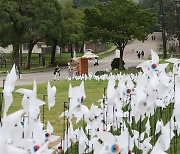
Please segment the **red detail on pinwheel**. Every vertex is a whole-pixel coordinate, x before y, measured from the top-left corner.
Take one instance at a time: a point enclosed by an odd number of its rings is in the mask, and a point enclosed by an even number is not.
[[[52,135],[51,134],[47,132],[45,135],[46,138],[48,138]]]
[[[35,145],[34,148],[34,152],[36,152],[39,148],[40,150],[40,146],[39,145]]]
[[[60,152],[62,150],[62,146],[59,146],[58,149]]]
[[[156,69],[157,68],[157,64],[152,64],[151,67],[152,69]]]
[[[131,89],[127,89],[126,93],[127,91],[127,94],[129,94],[131,93]]]
[[[111,149],[112,153],[118,153],[120,148],[119,147],[117,144],[113,144],[115,145],[112,145]]]

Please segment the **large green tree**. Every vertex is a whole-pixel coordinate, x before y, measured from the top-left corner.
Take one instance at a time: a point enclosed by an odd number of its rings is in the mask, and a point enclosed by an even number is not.
[[[165,25],[164,25],[166,29],[166,31],[169,35],[173,35],[175,34],[176,22],[175,9],[176,11],[175,1],[173,0],[163,0],[164,15],[165,19]],[[155,32],[157,30],[161,30],[161,26],[160,7],[159,0],[140,0],[140,6],[143,8],[148,8],[153,12],[156,14],[156,23],[154,28]]]
[[[57,44],[58,46],[61,42],[62,38],[62,36],[64,32],[63,28],[64,24],[63,26],[62,13],[62,9],[60,4],[61,3],[57,1],[53,1],[55,2],[51,4],[54,6],[51,6],[51,12],[49,13],[54,14],[51,17],[51,21],[50,19],[51,24],[48,24],[47,27],[48,30],[46,31],[45,38],[47,45],[50,45],[52,47],[51,56],[51,60],[50,64],[53,65],[54,65],[55,61],[56,50]]]
[[[34,46],[37,42],[41,40],[45,40],[45,37],[48,37],[47,42],[54,46],[55,46],[58,33],[60,32],[60,25],[62,18],[60,11],[61,13],[61,8],[59,2],[56,0],[8,0],[5,2],[4,0],[0,0],[0,20],[0,35],[1,33],[0,41],[0,45],[5,47],[6,46],[12,44],[13,46],[13,58],[17,66],[19,65],[19,61],[18,57],[19,53],[19,48],[21,44],[25,43],[29,43],[29,49],[27,59],[27,68],[30,68],[32,50],[33,50]]]
[[[144,40],[149,33],[150,32],[149,27],[153,25],[154,24],[154,20],[153,15],[149,10],[145,9],[141,9],[138,4],[130,0],[113,0],[109,1],[105,4],[99,4],[96,8],[86,9],[85,12],[85,33],[88,39],[93,39],[94,41],[109,42],[109,41],[114,43],[120,51],[120,65],[119,69],[122,70],[124,69],[124,65],[123,56],[124,49],[128,42],[128,41],[133,39]]]
[[[84,15],[82,10],[81,10],[77,8],[73,8],[73,2],[72,0],[68,0],[62,3],[62,12],[64,23],[64,28],[65,35],[64,40],[61,40],[64,42],[63,45],[69,45],[71,49],[71,59],[73,55],[72,46],[74,43],[76,46],[80,46],[83,42],[84,35],[83,30],[84,25],[83,20]]]
[[[59,32],[59,30],[56,26],[55,29],[56,30],[50,30],[55,26],[55,22],[59,23],[59,20],[61,20],[61,14],[58,19],[57,17],[58,15],[60,10],[61,10],[59,6],[58,8],[59,2],[58,4],[57,0],[31,0],[31,5],[29,5],[28,12],[28,16],[32,19],[31,22],[29,22],[26,35],[26,40],[24,41],[29,42],[28,60],[27,67],[28,68],[30,68],[31,56],[34,45],[39,41],[43,39],[45,39],[46,36],[52,36],[52,40],[56,37],[56,32]],[[55,42],[51,41],[56,44],[56,39]]]
[[[13,62],[17,65],[15,66],[19,66],[19,48],[22,43],[23,43],[25,31],[26,31],[26,22],[27,24],[30,19],[26,15],[26,10],[28,3],[27,1],[17,0],[9,0],[3,1],[5,0],[0,0],[0,37],[0,46],[5,47],[12,44],[13,46],[13,50],[12,54]]]

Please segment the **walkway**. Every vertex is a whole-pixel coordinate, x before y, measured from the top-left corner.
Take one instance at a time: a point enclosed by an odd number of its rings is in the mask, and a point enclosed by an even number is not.
[[[141,62],[145,60],[146,59],[138,59],[137,56],[136,51],[142,51],[142,49],[145,53],[145,58],[147,59],[150,55],[150,50],[152,49],[156,51],[157,47],[161,40],[161,33],[154,33],[156,36],[156,41],[152,41],[151,38],[151,36],[143,43],[140,41],[135,40],[126,46],[124,53],[125,67],[127,68],[131,66],[136,66]],[[53,77],[54,77],[53,73],[53,69],[52,71],[43,72],[35,73],[23,74],[23,76],[21,80],[18,79],[16,83],[16,85],[24,85],[33,84],[33,80],[36,79],[37,83],[43,83],[49,81],[53,81]],[[110,70],[111,68],[111,61],[115,58],[115,54],[112,55],[107,57],[100,60],[98,68],[93,66],[93,61],[90,61],[89,64],[89,73],[94,74],[96,71],[101,70]],[[68,73],[67,69],[63,69],[61,72],[61,80],[66,79]],[[4,86],[3,85],[3,81],[5,78],[5,76],[1,77],[0,78],[0,87]]]

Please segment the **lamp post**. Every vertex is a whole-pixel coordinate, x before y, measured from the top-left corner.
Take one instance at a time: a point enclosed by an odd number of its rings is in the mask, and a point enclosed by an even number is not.
[[[163,45],[163,58],[167,58],[166,42],[166,38],[165,27],[164,15],[163,0],[159,0],[160,8],[160,12],[161,26],[162,33]]]
[[[179,55],[180,53],[180,0],[175,0],[175,7],[176,7],[175,11],[176,21],[176,27],[175,25],[176,29],[176,34],[179,42],[178,53]]]

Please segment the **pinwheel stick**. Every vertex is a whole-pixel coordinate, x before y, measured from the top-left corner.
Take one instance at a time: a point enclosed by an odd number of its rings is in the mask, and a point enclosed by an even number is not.
[[[176,150],[177,144],[177,129],[175,129],[175,134],[174,141],[173,145],[174,143],[174,153],[176,153],[177,148]],[[174,129],[176,127],[175,123],[176,123],[175,117],[173,118],[174,124]]]
[[[45,104],[43,106],[43,124],[45,124]],[[47,94],[44,94],[43,96],[43,100],[45,103],[46,100]]]
[[[64,117],[63,128],[64,132],[63,136],[64,140],[63,149],[65,149],[65,131],[67,134],[66,133],[67,141],[67,148],[68,146],[68,118],[66,122],[66,120],[65,116],[66,118],[65,114],[65,110],[68,109],[69,111],[69,106],[66,104],[69,104],[69,102],[64,102]],[[67,130],[66,132],[66,128],[67,126]],[[67,152],[68,154],[68,151]]]

